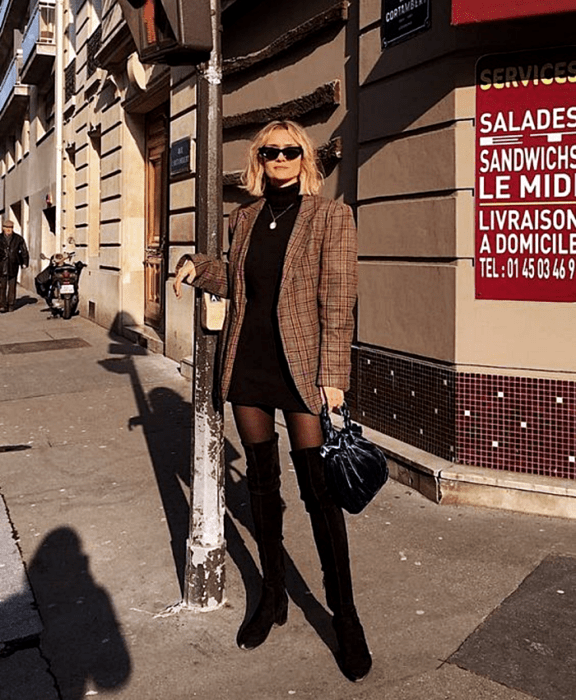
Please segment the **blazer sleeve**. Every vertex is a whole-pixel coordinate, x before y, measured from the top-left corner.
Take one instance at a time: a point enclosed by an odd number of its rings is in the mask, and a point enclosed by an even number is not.
[[[177,273],[184,263],[189,260],[194,263],[196,270],[196,276],[192,283],[192,285],[210,293],[227,299],[229,295],[228,274],[228,262],[203,254],[197,254],[187,254],[182,256],[178,261],[175,270]],[[188,280],[185,281],[189,284]]]
[[[192,285],[205,291],[223,298],[229,298],[230,294],[229,277],[229,263],[225,260],[220,259],[200,253],[184,255],[179,259],[175,269],[176,273],[188,259],[194,263],[196,270],[196,276],[192,283]]]
[[[322,249],[318,296],[320,324],[320,358],[317,385],[337,388],[347,391],[350,385],[351,357],[351,347],[354,329],[354,308],[356,303],[358,282],[357,233],[352,211],[349,206],[333,201],[327,219]]]
[[[197,274],[192,285],[208,292],[224,298],[230,298],[230,283],[229,279],[230,271],[230,266],[228,261],[215,258],[201,253],[189,255],[187,254],[180,258],[176,266],[176,273],[186,260],[190,260],[194,263]],[[230,214],[228,236],[231,243],[238,218],[240,208],[237,208]]]

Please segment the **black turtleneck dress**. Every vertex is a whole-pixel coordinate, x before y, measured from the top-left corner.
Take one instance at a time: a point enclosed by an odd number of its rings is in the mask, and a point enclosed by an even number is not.
[[[247,304],[233,368],[228,400],[238,405],[271,407],[288,411],[309,412],[293,382],[282,346],[277,317],[277,303],[285,254],[301,202],[298,183],[286,188],[267,188],[265,194],[266,202],[254,224],[245,263],[245,274]],[[275,217],[277,228],[269,229]]]

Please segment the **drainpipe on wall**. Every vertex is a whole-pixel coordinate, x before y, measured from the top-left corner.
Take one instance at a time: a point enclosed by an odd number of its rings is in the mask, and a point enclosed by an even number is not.
[[[56,52],[55,63],[55,189],[55,228],[56,252],[59,252],[62,246],[62,234],[61,230],[62,212],[63,137],[64,85],[64,15],[63,0],[56,0],[55,7]]]

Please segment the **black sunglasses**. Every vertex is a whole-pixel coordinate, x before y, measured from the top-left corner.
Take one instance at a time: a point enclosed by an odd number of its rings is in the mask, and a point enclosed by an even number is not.
[[[286,160],[290,161],[294,160],[303,155],[303,149],[299,146],[290,146],[283,148],[263,146],[264,147],[259,148],[258,152],[261,157],[268,161],[273,161],[277,159],[281,153],[285,156]]]

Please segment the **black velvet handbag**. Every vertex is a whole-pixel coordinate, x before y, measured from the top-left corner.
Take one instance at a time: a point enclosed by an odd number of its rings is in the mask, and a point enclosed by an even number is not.
[[[344,427],[338,431],[333,425],[326,405],[322,407],[321,420],[325,441],[320,450],[325,462],[325,472],[327,484],[335,503],[352,514],[359,514],[375,496],[388,479],[389,472],[386,457],[382,450],[363,436],[361,426],[351,421],[349,410],[345,402],[340,409],[344,419]]]

